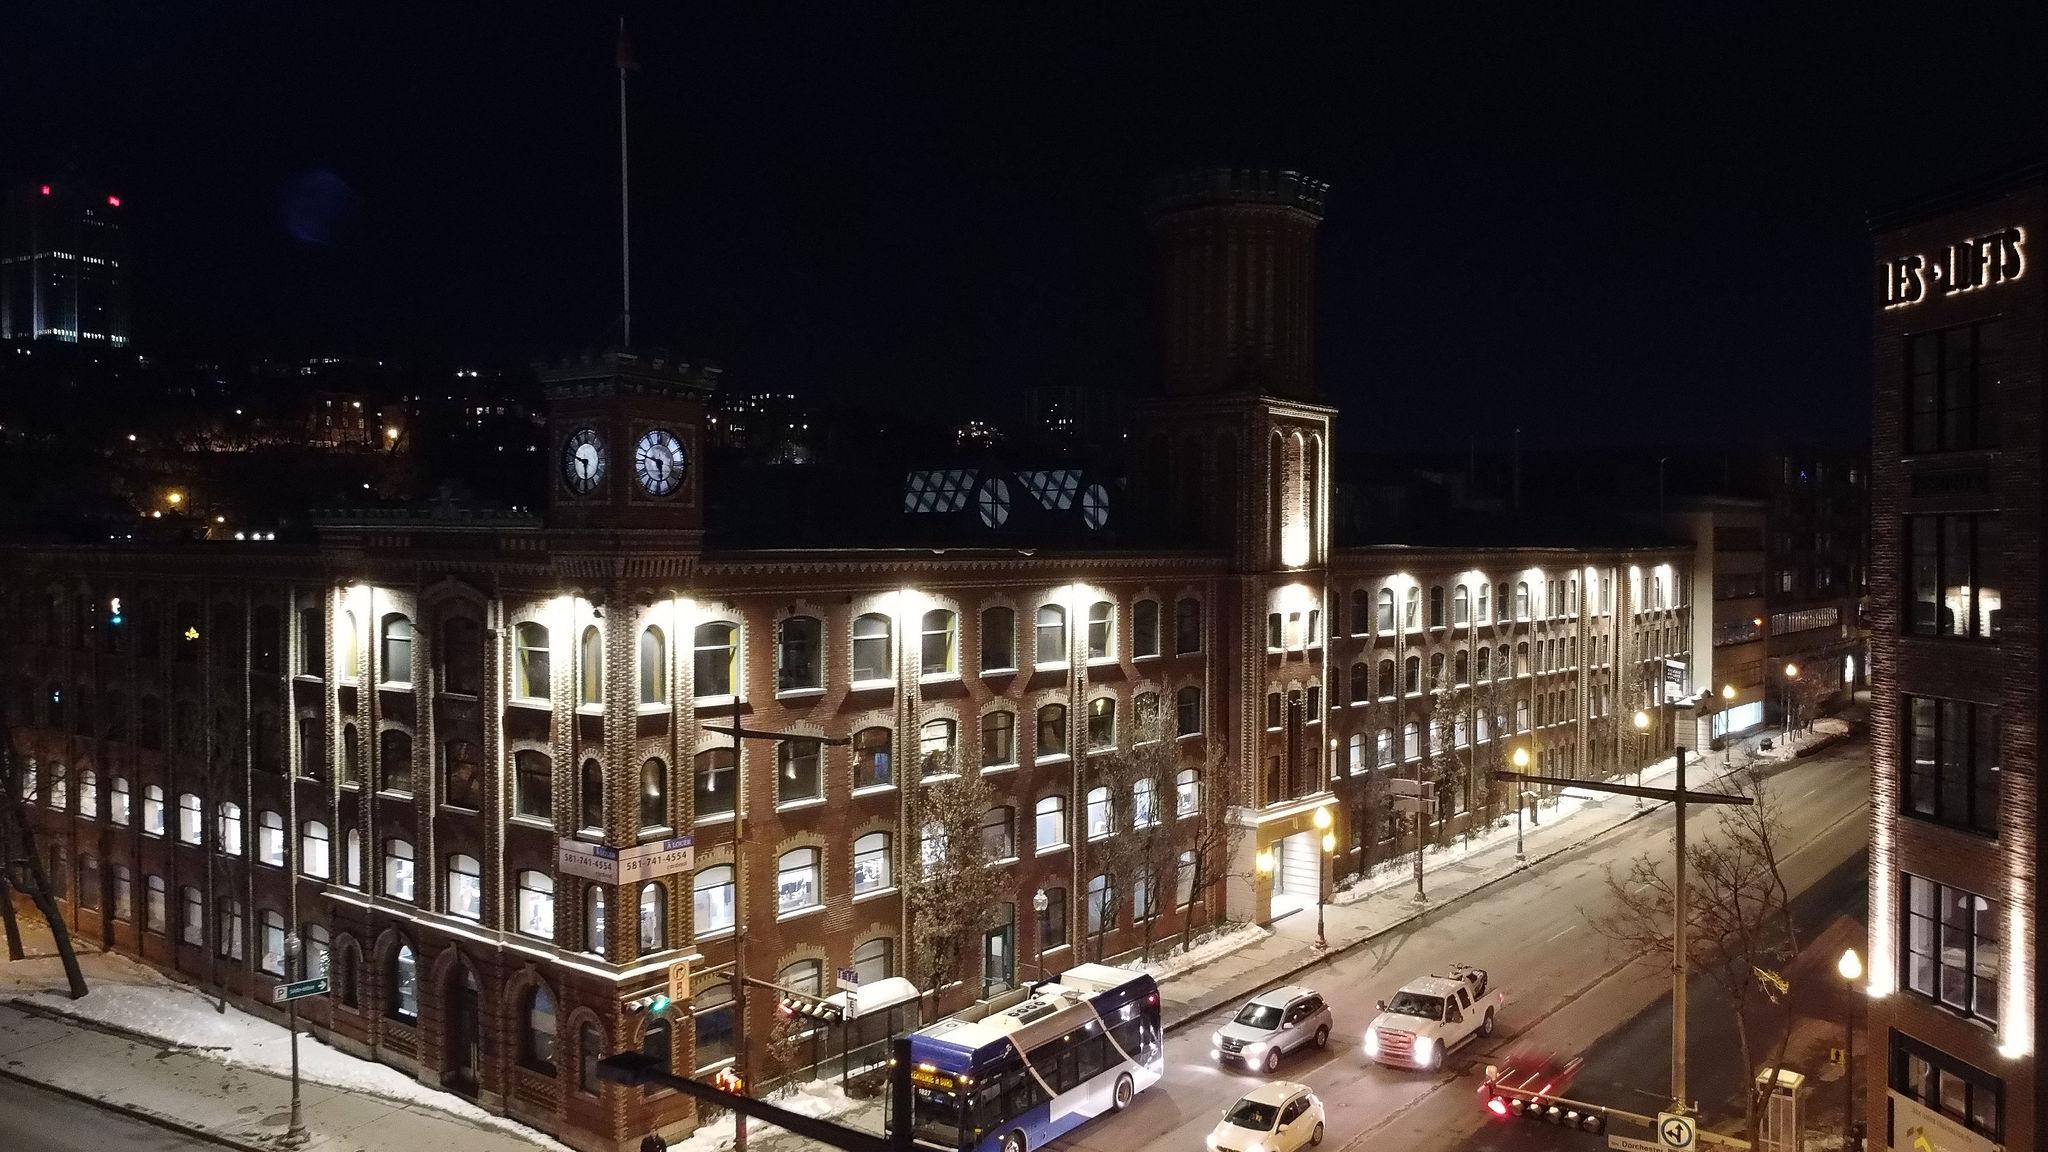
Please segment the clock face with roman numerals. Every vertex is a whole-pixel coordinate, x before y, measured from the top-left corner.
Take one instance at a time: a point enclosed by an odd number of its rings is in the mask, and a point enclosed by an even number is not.
[[[563,445],[562,464],[565,483],[571,492],[577,495],[587,495],[597,487],[604,475],[606,460],[602,437],[594,428],[584,427],[573,433]]]
[[[678,490],[686,477],[689,464],[687,452],[675,434],[664,427],[647,431],[637,442],[635,458],[635,472],[641,487],[650,495],[661,497],[669,496]]]

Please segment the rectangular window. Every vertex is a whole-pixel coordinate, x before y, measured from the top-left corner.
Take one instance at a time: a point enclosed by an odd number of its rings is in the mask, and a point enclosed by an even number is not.
[[[1997,393],[2003,356],[2004,322],[1995,320],[1948,329],[1911,335],[1906,340],[1907,386],[1906,451],[1910,453],[1942,452],[1996,447],[1999,443]]]
[[[1889,1083],[1893,1091],[1995,1142],[2003,1139],[2003,1080],[1914,1038],[1894,1031],[1890,1032]],[[1911,1148],[1911,1141],[1904,1132],[1891,1132],[1890,1147]]]
[[[1988,836],[1998,835],[2000,800],[2000,718],[1995,706],[1908,696],[1903,710],[1908,728],[1902,747],[1907,759],[1903,775],[1902,807],[1906,814]]]
[[[1185,597],[1176,601],[1175,612],[1176,655],[1188,655],[1202,651],[1202,617],[1201,602],[1190,597]]]
[[[1967,1017],[1996,1024],[1999,1010],[2000,953],[1995,909],[1987,898],[1904,873],[1906,930],[1904,945],[1904,964],[1907,988]]]
[[[1160,655],[1160,633],[1159,604],[1156,600],[1143,599],[1134,603],[1132,621],[1132,646],[1134,659]]]
[[[1015,650],[1015,618],[1013,610],[1007,607],[992,607],[983,611],[981,618],[981,669],[984,673],[1014,669],[1016,665]]]
[[[1905,543],[1911,604],[1907,625],[1912,634],[1993,639],[1999,636],[2002,601],[2000,542],[1997,517],[1992,514],[1911,515],[1905,518]]]

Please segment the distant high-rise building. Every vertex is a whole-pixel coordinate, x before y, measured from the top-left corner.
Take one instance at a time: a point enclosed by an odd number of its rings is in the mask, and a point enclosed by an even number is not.
[[[4,228],[0,228],[0,339],[24,340],[45,339],[124,348],[129,341],[128,268],[120,196],[88,193],[69,185],[38,182],[15,189],[7,195]]]

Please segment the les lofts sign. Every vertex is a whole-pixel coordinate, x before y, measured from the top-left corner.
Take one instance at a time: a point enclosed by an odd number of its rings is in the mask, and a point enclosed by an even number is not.
[[[1885,284],[1885,310],[1897,310],[1921,303],[1932,292],[1944,297],[1962,294],[2021,280],[2028,270],[2027,235],[2023,227],[2016,225],[1949,244],[1944,252],[1903,255],[1880,262],[1880,274]]]

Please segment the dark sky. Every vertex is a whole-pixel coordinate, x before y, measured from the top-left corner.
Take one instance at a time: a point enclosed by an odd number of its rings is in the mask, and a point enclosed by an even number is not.
[[[1344,413],[1347,447],[1466,438],[1440,430],[1449,411],[1482,436],[1519,423],[1540,441],[1860,438],[1867,379],[1867,214],[2048,144],[2047,27],[2030,9],[1924,4],[1897,16],[1841,5],[1436,5],[1168,7],[1149,15],[1076,16],[1042,5],[807,3],[632,3],[625,9],[644,68],[633,79],[636,336],[718,361],[746,381],[807,392],[998,405],[1034,379],[1078,378],[1129,388],[1150,373],[1141,206],[1148,177],[1190,163],[1278,164],[1333,183],[1321,255],[1321,377]],[[617,314],[615,8],[567,4],[71,3],[18,4],[0,44],[0,178],[16,182],[75,173],[122,195],[140,248],[143,340],[276,353],[523,358],[602,342]]]

